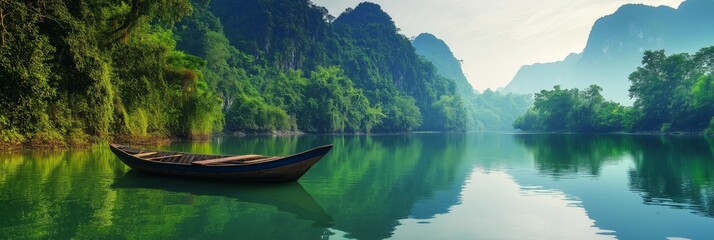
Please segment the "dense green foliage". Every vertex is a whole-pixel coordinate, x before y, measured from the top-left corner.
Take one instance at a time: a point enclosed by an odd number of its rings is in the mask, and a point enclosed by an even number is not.
[[[34,144],[84,144],[97,139],[117,138],[134,139],[161,137],[204,137],[222,130],[256,132],[283,130],[317,132],[350,132],[432,130],[465,130],[464,103],[455,93],[453,82],[437,75],[432,64],[418,57],[406,37],[400,34],[389,16],[377,4],[363,3],[336,19],[309,1],[248,0],[244,1],[166,0],[156,1],[130,0],[116,1],[96,0],[92,1],[2,1],[0,7],[1,38],[0,65],[0,141],[3,145]]]
[[[360,89],[354,88],[353,84],[349,78],[345,76],[342,70],[336,67],[326,68],[318,67],[317,71],[312,71],[310,80],[305,89],[305,100],[300,119],[308,122],[299,124],[302,126],[306,126],[305,130],[316,132],[331,132],[358,131],[362,130],[369,131],[376,125],[379,124],[384,115],[379,106],[373,108]]]
[[[600,94],[600,88],[594,85],[583,91],[576,89],[561,89],[558,85],[552,90],[544,90],[535,95],[534,107],[514,123],[514,127],[524,130],[551,131],[572,131],[579,132],[602,131],[657,131],[666,132],[677,131],[714,133],[714,94],[713,79],[714,47],[702,49],[694,55],[684,54],[665,55],[664,51],[645,51],[641,66],[628,77],[632,83],[629,93],[636,100],[633,107],[625,107],[613,102],[605,101]]]
[[[543,90],[539,93],[535,93],[534,106],[530,109],[513,123],[514,127],[522,130],[537,131],[560,131],[583,132],[608,132],[621,130],[625,123],[625,119],[628,113],[628,109],[615,102],[607,101],[600,95],[601,88],[595,85],[593,85],[583,91],[576,89],[563,89],[559,86],[555,86],[553,90]]]
[[[250,126],[233,121],[227,121],[227,130],[232,131],[299,130],[310,132],[349,132],[429,130],[459,130],[465,128],[464,118],[460,114],[464,109],[461,99],[455,96],[453,83],[437,75],[433,66],[418,57],[406,37],[400,34],[389,16],[376,4],[364,3],[336,18],[329,15],[326,10],[307,1],[233,1],[215,0],[211,2],[194,3],[195,13],[176,26],[180,37],[179,48],[205,58],[209,69],[204,69],[208,83],[217,86],[227,109],[236,102],[236,96],[249,97],[258,103],[249,106],[279,107],[288,115],[290,124],[273,126]],[[232,117],[232,114],[256,114],[261,111],[242,109],[247,112],[227,111],[227,119],[241,119],[249,116]],[[267,122],[283,122],[279,119],[271,119]]]
[[[425,130],[456,130],[465,128],[463,116],[447,114],[455,108],[463,113],[462,101],[455,93],[455,87],[453,82],[438,75],[432,64],[420,58],[411,43],[405,36],[401,35],[389,16],[376,4],[363,3],[354,9],[349,9],[334,21],[334,30],[337,35],[337,42],[341,51],[337,51],[338,55],[333,57],[338,64],[344,66],[346,74],[355,81],[356,86],[365,90],[365,94],[371,101],[383,103],[386,118],[377,129],[384,130],[394,129],[401,130],[409,130],[419,127]],[[453,98],[453,104],[435,104],[444,98]],[[420,111],[414,111],[413,103]]]
[[[714,99],[711,94],[714,90],[711,83],[713,79],[714,47],[709,47],[700,50],[695,55],[683,54],[665,55],[664,51],[651,51],[645,52],[642,63],[643,65],[630,75],[631,86],[629,90],[632,97],[636,98],[634,109],[637,118],[633,123],[632,129],[638,131],[700,131],[713,129],[711,122],[714,117]]]
[[[0,10],[2,17],[2,47],[0,53],[0,132],[3,142],[15,145],[27,141],[36,145],[59,144],[86,144],[90,136],[96,138],[106,138],[113,134],[129,137],[144,137],[148,134],[192,137],[203,136],[222,129],[222,113],[214,105],[221,101],[205,85],[200,69],[205,61],[175,50],[172,31],[161,27],[191,13],[191,4],[180,0],[144,1],[98,1],[3,1]]]

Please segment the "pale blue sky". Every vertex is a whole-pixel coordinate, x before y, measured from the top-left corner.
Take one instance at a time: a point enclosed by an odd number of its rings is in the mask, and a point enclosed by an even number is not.
[[[507,84],[522,65],[561,60],[570,53],[582,51],[593,23],[600,17],[611,14],[621,5],[629,3],[641,3],[654,6],[665,5],[677,7],[683,0],[501,0],[371,0],[381,6],[393,19],[404,35],[411,37],[423,32],[429,32],[446,41],[458,59],[464,60],[463,67],[470,81],[479,91],[488,88],[496,89]],[[327,7],[332,15],[337,16],[348,7],[354,7],[364,0],[312,0],[315,4]]]

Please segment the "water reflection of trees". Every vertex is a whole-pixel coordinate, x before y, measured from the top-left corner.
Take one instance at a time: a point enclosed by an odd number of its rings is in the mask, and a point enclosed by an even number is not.
[[[136,176],[107,149],[100,147],[92,150],[71,152],[26,153],[0,156],[0,230],[0,239],[28,238],[37,239],[226,239],[238,237],[252,239],[318,239],[328,234],[326,227],[330,227],[331,219],[300,185],[285,185],[269,189],[214,183],[196,183],[173,178]],[[193,143],[190,147],[209,151],[211,147]]]
[[[348,233],[348,237],[363,239],[382,239],[390,236],[401,219],[408,218],[413,205],[419,200],[432,198],[436,191],[461,187],[470,170],[462,167],[464,150],[467,146],[466,135],[420,135],[368,136],[326,136],[222,138],[212,142],[178,143],[160,148],[194,152],[235,154],[246,153],[285,154],[332,142],[335,146],[329,155],[306,175],[300,188],[284,190],[285,196],[263,198],[264,192],[211,185],[198,187],[192,184],[168,178],[151,178],[138,177],[104,148],[73,152],[31,153],[0,156],[0,226],[0,240],[19,236],[33,238],[66,239],[74,238],[87,239],[123,238],[128,239],[224,238],[319,239],[331,234],[329,227]],[[445,212],[457,201],[434,202],[433,212],[421,213],[426,217]],[[293,201],[299,197],[313,201]],[[252,194],[238,194],[233,191],[239,191]],[[331,218],[334,222],[324,220]]]
[[[526,134],[517,136],[516,140],[533,153],[536,167],[541,173],[557,177],[571,174],[582,174],[599,175],[602,167],[610,161],[619,161],[630,155],[634,162],[634,168],[629,171],[630,189],[641,193],[646,204],[654,204],[671,206],[677,208],[690,208],[703,215],[714,217],[714,157],[714,142],[701,137],[683,136],[649,136],[615,135]]]
[[[631,189],[642,192],[645,203],[667,205],[679,208],[690,208],[706,216],[714,217],[714,168],[714,155],[712,151],[713,143],[704,139],[695,137],[651,137],[637,139],[637,147],[632,149],[632,153],[636,167],[630,171],[629,177]]]
[[[459,168],[464,161],[464,150],[467,145],[467,136],[463,134],[446,135],[442,134],[416,134],[410,135],[357,136],[311,136],[276,138],[267,137],[233,138],[224,139],[221,145],[230,145],[239,144],[244,153],[267,151],[271,154],[284,154],[318,145],[330,143],[335,145],[327,157],[307,173],[302,182],[305,187],[335,220],[332,227],[346,233],[348,238],[367,239],[382,239],[390,237],[401,219],[409,218],[413,205],[419,200],[432,198],[436,191],[461,187],[470,172],[470,168]],[[431,212],[420,212],[420,216],[427,218],[447,211],[454,204],[458,203],[458,194],[441,202],[430,203],[438,206],[430,206]],[[231,151],[222,146],[221,151]]]
[[[630,136],[614,135],[587,135],[553,134],[524,134],[522,135],[516,135],[515,139],[529,150],[533,154],[536,169],[545,174],[551,175],[555,177],[560,177],[572,174],[578,174],[599,175],[603,165],[610,161],[614,161],[618,158],[626,154],[632,143]]]
[[[319,184],[306,184],[306,188],[315,189],[315,195],[318,200],[324,199],[324,207],[335,219],[335,228],[348,233],[347,237],[361,239],[382,239],[390,237],[401,219],[409,218],[413,206],[418,200],[431,198],[435,191],[451,188],[460,188],[471,169],[459,167],[463,160],[463,150],[466,146],[465,135],[424,134],[426,135],[363,136],[335,137],[335,146],[326,162],[321,162],[322,166],[309,173],[313,176],[328,177]],[[440,206],[433,206],[434,212],[421,215],[433,215],[444,212],[457,201],[433,203]]]
[[[0,155],[0,216],[0,239],[24,238],[59,239],[67,239],[80,237],[81,232],[85,229],[109,225],[113,223],[112,212],[116,205],[117,193],[108,188],[114,175],[127,169],[120,163],[113,161],[91,161],[91,159],[106,159],[111,153],[107,151],[81,151],[77,152],[65,151],[63,152],[37,152],[29,154]]]

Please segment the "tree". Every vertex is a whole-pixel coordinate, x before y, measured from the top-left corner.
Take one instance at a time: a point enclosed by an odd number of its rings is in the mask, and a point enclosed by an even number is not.
[[[371,128],[378,124],[384,116],[379,107],[374,107],[370,106],[369,100],[364,96],[361,90],[354,88],[352,82],[344,73],[340,68],[334,67],[324,68],[319,66],[315,71],[311,72],[311,76],[305,92],[306,104],[303,115],[299,115],[299,126],[306,131],[317,132],[358,132],[362,131],[369,132]]]
[[[635,125],[635,129],[657,129],[664,124],[671,124],[673,117],[672,113],[678,113],[684,106],[681,95],[676,90],[679,85],[692,78],[693,68],[690,63],[691,57],[687,54],[677,54],[667,57],[662,49],[659,51],[645,51],[642,63],[643,66],[639,68],[628,77],[632,84],[629,90],[631,98],[636,98],[634,106],[637,111],[641,111],[643,115],[642,119]]]
[[[234,104],[230,107],[226,114],[226,120],[227,130],[234,131],[260,132],[282,130],[290,130],[290,120],[288,114],[283,110],[278,107],[266,104],[262,98],[243,95],[239,95],[234,101]]]
[[[607,132],[624,130],[626,125],[626,117],[629,113],[628,109],[615,102],[605,101],[600,92],[603,89],[596,85],[593,85],[582,91],[578,89],[561,89],[560,86],[555,86],[553,90],[544,90],[535,95],[534,106],[530,109],[522,116],[516,119],[512,125],[516,128],[528,131],[559,131],[582,132]]]

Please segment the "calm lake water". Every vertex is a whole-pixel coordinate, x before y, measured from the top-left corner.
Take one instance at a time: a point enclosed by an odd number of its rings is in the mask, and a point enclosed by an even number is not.
[[[585,135],[542,135],[486,133],[429,134],[357,136],[221,137],[208,142],[181,142],[155,148],[215,154],[286,154],[329,143],[334,144],[333,150],[297,183],[281,185],[240,185],[216,182],[196,181],[146,175],[132,170],[119,161],[107,148],[100,146],[89,150],[53,152],[27,152],[0,155],[0,239],[327,239],[682,239],[714,239],[714,139],[680,136]]]

